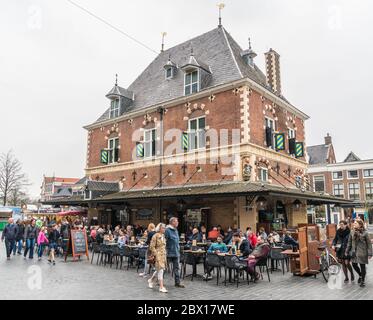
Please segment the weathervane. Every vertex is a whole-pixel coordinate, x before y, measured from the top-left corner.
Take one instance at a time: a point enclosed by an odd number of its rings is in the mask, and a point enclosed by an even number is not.
[[[118,74],[116,74],[116,77],[115,86],[119,85],[118,84]]]
[[[219,9],[219,25],[217,26],[222,27],[222,20],[221,13],[223,8],[224,10],[225,4],[223,3],[221,3],[217,5]]]
[[[162,32],[161,35],[162,35],[162,39],[161,52],[164,52],[164,44],[165,36],[167,36],[167,32]]]

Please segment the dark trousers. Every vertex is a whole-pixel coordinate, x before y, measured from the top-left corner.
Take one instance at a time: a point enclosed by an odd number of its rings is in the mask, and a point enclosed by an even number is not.
[[[15,244],[15,240],[11,240],[5,239],[5,243],[6,249],[7,258],[9,258],[12,252],[13,248]]]
[[[365,281],[366,273],[366,265],[364,264],[352,263],[352,265],[355,271],[358,273],[359,277],[361,277],[363,281]],[[360,264],[360,269],[359,267]]]
[[[180,257],[168,257],[169,262],[171,262],[173,267],[173,271],[175,280],[175,284],[180,284]]]
[[[29,258],[31,259],[33,258],[35,243],[35,239],[26,239],[26,247],[24,251],[24,257],[26,257],[29,250]]]

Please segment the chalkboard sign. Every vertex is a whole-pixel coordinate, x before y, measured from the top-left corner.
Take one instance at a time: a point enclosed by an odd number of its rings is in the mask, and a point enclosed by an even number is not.
[[[73,258],[78,257],[85,255],[87,256],[87,259],[89,259],[88,250],[88,246],[87,235],[85,230],[71,230],[67,248],[69,248],[68,249],[65,254],[65,262],[69,254],[73,256]]]

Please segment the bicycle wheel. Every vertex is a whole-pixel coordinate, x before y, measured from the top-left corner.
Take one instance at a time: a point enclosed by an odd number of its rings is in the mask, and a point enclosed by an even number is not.
[[[341,268],[336,258],[333,256],[329,254],[327,259],[326,255],[321,258],[320,270],[322,274],[325,281],[328,282],[330,275],[335,275],[339,273],[341,269]]]

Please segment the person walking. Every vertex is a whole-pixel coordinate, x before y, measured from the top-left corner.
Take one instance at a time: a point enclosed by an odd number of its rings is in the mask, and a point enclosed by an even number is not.
[[[14,220],[13,218],[9,218],[8,223],[4,229],[1,238],[2,241],[6,240],[5,241],[7,260],[10,260],[10,257],[12,252],[15,245],[16,238],[18,231],[18,227],[15,223],[14,225]]]
[[[29,254],[29,259],[33,259],[34,250],[35,244],[36,239],[37,241],[38,232],[38,228],[37,228],[35,219],[32,219],[29,225],[25,227],[24,240],[26,243],[26,245],[24,253],[24,259],[26,259],[27,255],[28,252]]]
[[[163,293],[167,293],[168,292],[164,285],[164,271],[166,268],[167,260],[166,247],[166,243],[165,232],[166,228],[165,224],[159,223],[156,228],[156,234],[153,235],[150,245],[149,249],[151,254],[154,258],[156,270],[148,281],[149,288],[153,288],[154,284],[154,278],[158,273],[158,280],[160,287],[159,291]]]
[[[51,229],[48,235],[49,245],[49,255],[48,262],[53,264],[54,266],[55,264],[55,254],[57,247],[58,240],[60,237],[60,233],[58,232],[57,225],[55,224],[53,224]]]
[[[37,240],[38,248],[38,261],[40,261],[42,257],[45,247],[49,242],[49,241],[46,235],[46,227],[44,226],[42,226],[39,233],[38,234]]]
[[[156,234],[155,229],[156,228],[154,224],[152,223],[151,222],[148,226],[147,231],[147,239],[145,243],[146,246],[148,246],[148,248],[145,261],[144,264],[144,270],[138,275],[141,276],[146,277],[147,273],[146,271],[148,264],[147,258],[151,255],[151,253],[149,247],[153,236]]]
[[[348,240],[351,232],[346,220],[341,220],[339,223],[339,227],[337,231],[334,239],[332,245],[333,250],[335,250],[338,261],[342,266],[345,277],[344,283],[349,283],[348,270],[351,274],[351,282],[353,282],[355,278],[351,264],[351,257],[348,255],[346,255],[346,251],[348,244]]]
[[[372,244],[370,240],[368,232],[365,229],[363,221],[359,220],[356,220],[353,226],[353,230],[349,236],[347,249],[345,254],[351,256],[352,260],[352,266],[359,276],[358,283],[360,283],[360,287],[365,287],[366,267],[368,263],[368,259],[372,259]]]
[[[23,243],[24,233],[25,229],[23,221],[22,222],[19,218],[17,221],[18,230],[17,235],[15,240],[15,244],[13,249],[13,253],[14,255],[17,251],[18,256],[22,254]]]
[[[165,235],[166,239],[167,259],[172,263],[175,281],[175,287],[181,288],[185,288],[185,286],[180,280],[180,253],[179,238],[179,234],[177,228],[179,223],[177,217],[173,217],[169,219],[169,224],[166,229]]]

